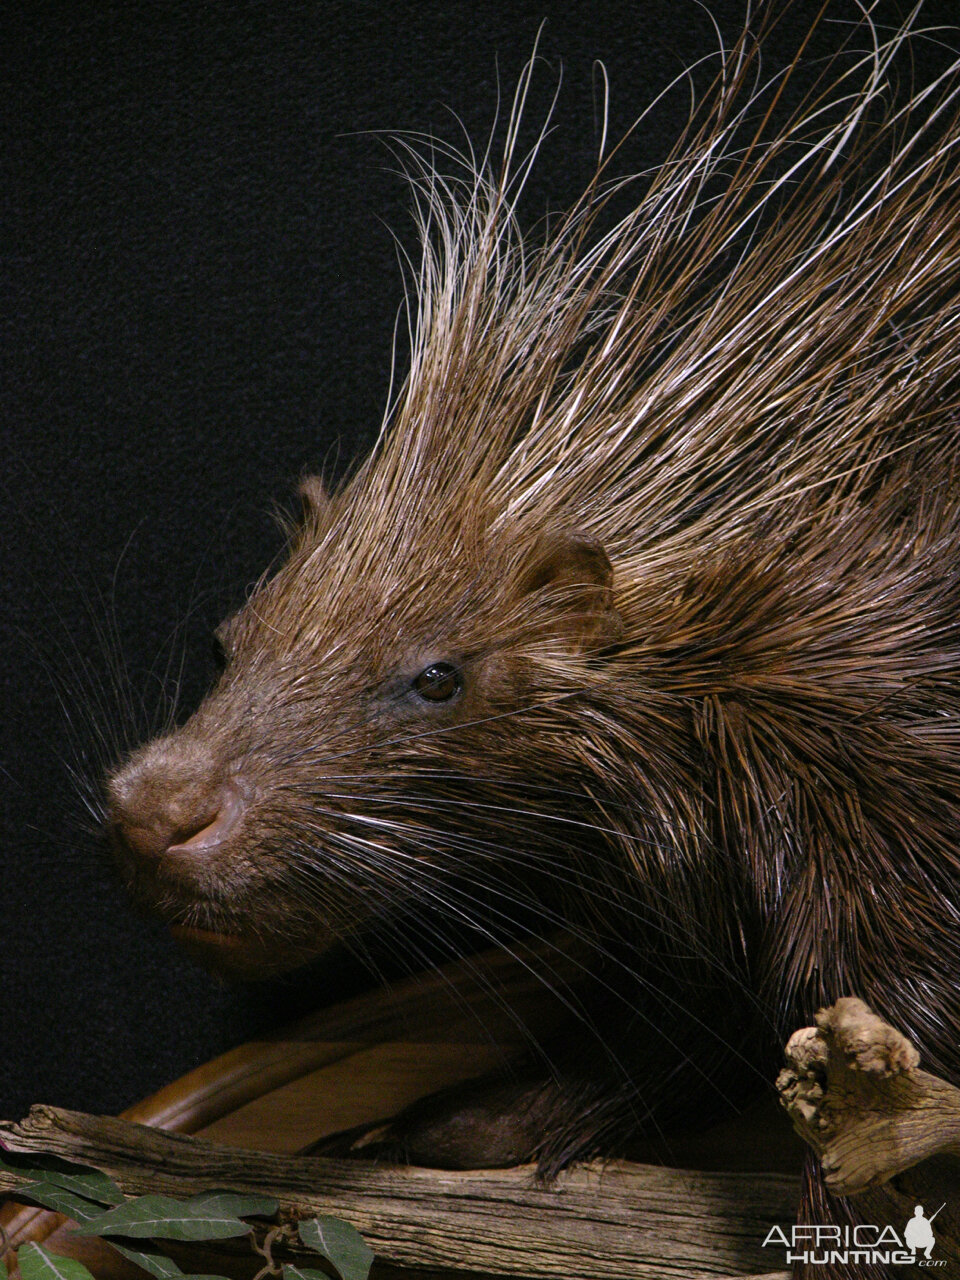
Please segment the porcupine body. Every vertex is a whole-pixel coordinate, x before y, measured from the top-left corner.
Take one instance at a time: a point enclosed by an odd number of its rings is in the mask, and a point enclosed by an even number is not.
[[[532,246],[520,244],[513,213],[528,162],[515,162],[517,114],[499,172],[464,166],[445,182],[425,163],[415,180],[423,237],[410,368],[373,454],[335,496],[310,479],[286,562],[221,629],[225,672],[188,723],[139,750],[109,780],[112,841],[132,892],[202,950],[248,972],[285,966],[368,931],[413,949],[419,920],[505,946],[530,933],[570,941],[591,973],[573,1053],[555,1045],[527,1074],[476,1088],[468,1121],[455,1095],[397,1128],[403,1153],[418,1161],[466,1165],[536,1158],[546,1173],[757,1087],[740,1058],[761,1062],[819,1005],[854,992],[914,1038],[929,1069],[960,1082],[960,958],[956,834],[960,827],[960,478],[957,473],[960,230],[953,72],[898,106],[885,95],[886,71],[905,33],[824,74],[795,116],[770,137],[754,96],[755,48],[745,35],[672,154],[622,217],[604,163],[581,202]]]

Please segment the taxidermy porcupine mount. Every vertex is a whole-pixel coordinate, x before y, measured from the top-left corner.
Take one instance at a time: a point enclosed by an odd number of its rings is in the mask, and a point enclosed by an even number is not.
[[[450,1094],[401,1118],[380,1147],[419,1162],[466,1166],[536,1159],[547,1175],[574,1159],[622,1150],[634,1135],[679,1123],[762,1086],[743,1061],[773,1063],[786,1033],[838,996],[854,992],[915,1041],[931,1071],[957,1080],[960,1015],[957,833],[960,829],[958,366],[958,67],[898,103],[887,81],[912,38],[906,29],[883,41],[869,21],[845,33],[846,48],[776,131],[767,114],[793,70],[760,85],[757,41],[742,37],[674,150],[621,216],[624,191],[605,157],[580,202],[535,242],[520,243],[514,212],[533,157],[518,161],[517,132],[533,64],[523,74],[500,167],[447,151],[450,180],[410,148],[424,255],[415,270],[410,367],[373,452],[338,494],[309,479],[286,562],[220,630],[226,669],[185,725],[144,746],[109,777],[107,817],[119,864],[134,896],[222,966],[262,973],[371,936],[415,955],[421,923],[507,948],[530,934],[571,939],[588,986],[570,995],[573,1030],[518,1075]]]

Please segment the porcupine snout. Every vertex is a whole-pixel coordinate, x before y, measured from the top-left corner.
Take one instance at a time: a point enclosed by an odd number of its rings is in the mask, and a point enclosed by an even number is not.
[[[110,778],[107,787],[110,837],[115,853],[123,861],[149,865],[164,861],[172,871],[179,863],[189,875],[190,863],[205,860],[220,850],[240,826],[247,807],[248,793],[241,780],[226,776],[215,760],[198,744],[186,744],[174,737],[153,743]]]

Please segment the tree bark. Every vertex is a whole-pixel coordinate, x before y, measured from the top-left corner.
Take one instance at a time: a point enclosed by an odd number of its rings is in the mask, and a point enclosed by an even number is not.
[[[394,1266],[433,1268],[452,1275],[470,1273],[548,1280],[574,1275],[583,1280],[702,1280],[706,1277],[786,1276],[775,1269],[780,1257],[761,1245],[770,1227],[794,1221],[798,1182],[790,1176],[693,1172],[621,1162],[581,1166],[566,1172],[551,1186],[538,1185],[531,1168],[461,1172],[378,1166],[366,1162],[287,1157],[239,1150],[106,1117],[35,1107],[24,1122],[0,1124],[0,1141],[9,1152],[53,1154],[109,1171],[128,1196],[149,1192],[186,1196],[211,1187],[275,1194],[284,1210],[301,1218],[330,1213],[357,1226],[381,1261]],[[0,1187],[14,1192],[18,1178],[0,1173]]]

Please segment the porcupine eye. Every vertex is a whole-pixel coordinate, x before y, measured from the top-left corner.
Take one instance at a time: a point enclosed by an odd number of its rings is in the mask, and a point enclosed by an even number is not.
[[[462,679],[459,670],[448,662],[436,662],[424,669],[412,682],[412,687],[418,695],[427,700],[437,702],[451,700],[462,688]]]

